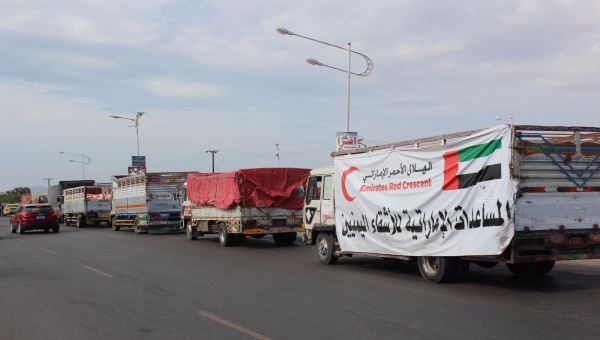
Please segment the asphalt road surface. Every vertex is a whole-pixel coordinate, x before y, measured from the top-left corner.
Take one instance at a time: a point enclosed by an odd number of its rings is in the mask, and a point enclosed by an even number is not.
[[[436,285],[422,281],[416,265],[368,258],[343,258],[334,267],[318,263],[313,247],[306,247],[299,242],[291,247],[274,247],[270,236],[261,240],[247,239],[240,248],[220,248],[215,236],[191,242],[182,235],[137,235],[129,231],[114,232],[108,228],[77,229],[63,226],[59,234],[36,232],[20,235],[10,233],[7,218],[0,219],[0,339],[351,339],[517,339],[600,338],[600,261],[576,261],[559,263],[547,277],[533,281],[517,279],[502,265],[489,269],[473,266],[469,279],[464,283]]]

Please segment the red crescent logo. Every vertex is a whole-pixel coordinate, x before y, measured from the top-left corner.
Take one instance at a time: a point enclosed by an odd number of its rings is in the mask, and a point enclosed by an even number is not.
[[[357,167],[353,166],[346,170],[342,173],[341,182],[341,187],[344,198],[348,201],[351,202],[356,198],[351,196],[350,196],[347,191],[346,184],[346,177],[353,172],[359,170]]]

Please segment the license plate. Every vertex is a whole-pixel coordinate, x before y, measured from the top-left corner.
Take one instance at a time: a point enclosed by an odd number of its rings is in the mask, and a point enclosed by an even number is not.
[[[42,220],[45,219],[45,216],[43,215],[39,215],[35,218],[38,220]]]

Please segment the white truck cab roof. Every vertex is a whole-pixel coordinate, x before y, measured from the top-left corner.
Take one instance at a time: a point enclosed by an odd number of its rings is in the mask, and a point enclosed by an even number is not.
[[[322,167],[324,168],[320,168],[314,169],[310,171],[310,175],[333,175],[335,172],[334,167]]]

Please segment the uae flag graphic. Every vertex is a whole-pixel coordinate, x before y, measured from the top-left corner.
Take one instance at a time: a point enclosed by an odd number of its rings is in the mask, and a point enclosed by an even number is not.
[[[485,143],[471,146],[458,150],[447,152],[444,155],[444,179],[443,190],[452,190],[468,188],[475,185],[480,182],[501,179],[501,163],[489,164],[489,158],[493,155],[495,151],[501,149],[501,138]]]

